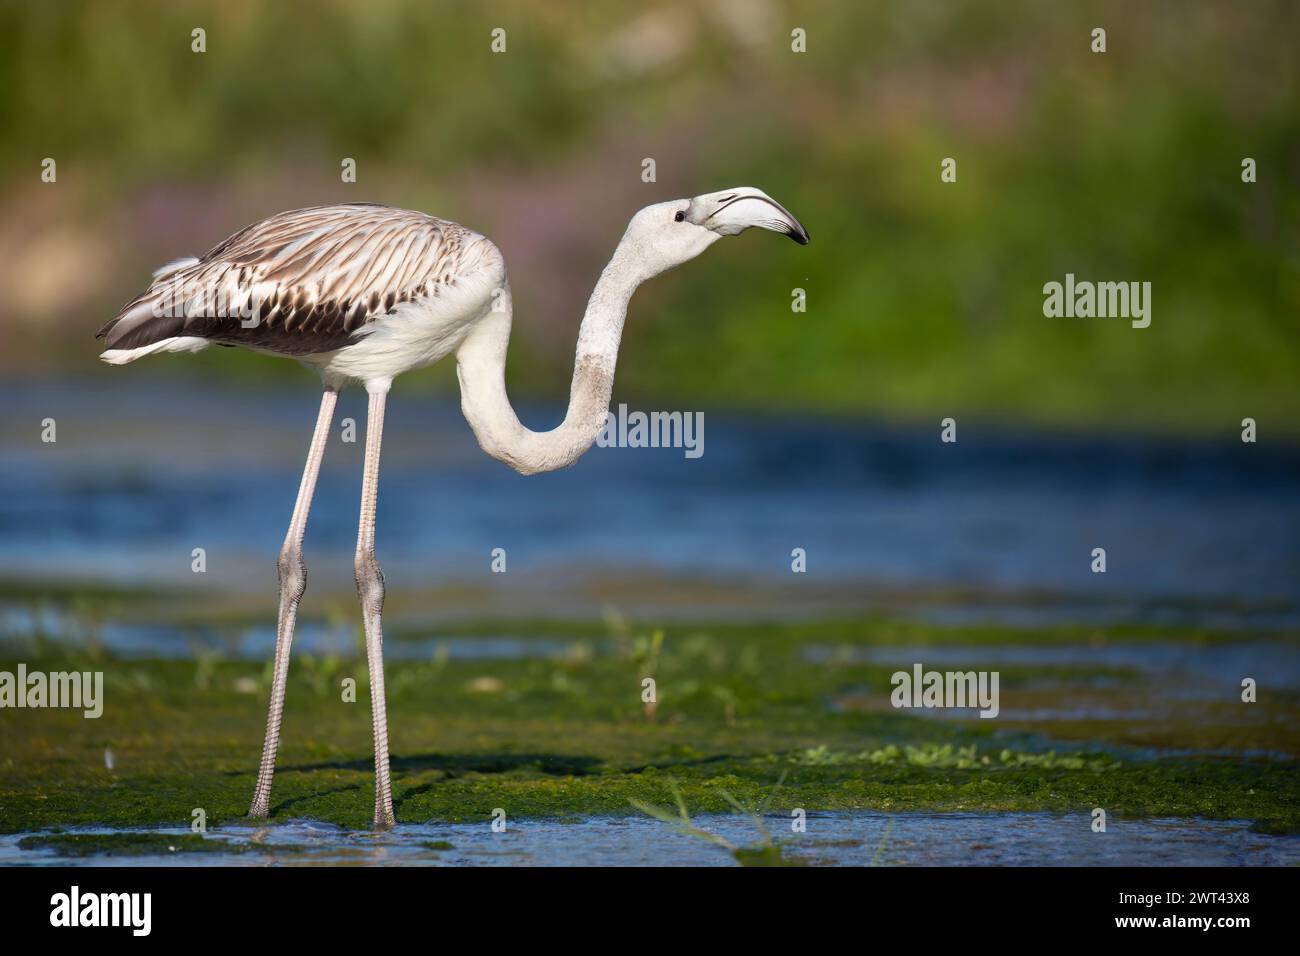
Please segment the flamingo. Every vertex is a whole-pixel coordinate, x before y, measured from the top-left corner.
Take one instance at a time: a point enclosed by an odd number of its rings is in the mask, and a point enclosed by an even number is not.
[[[294,626],[307,579],[301,544],[339,390],[357,382],[369,393],[355,576],[363,616],[370,683],[375,766],[375,829],[394,827],[382,650],[383,575],[375,556],[375,521],[380,450],[387,393],[395,376],[455,354],[463,413],[485,453],[525,475],[566,468],[589,448],[605,425],[621,335],[630,299],[640,283],[698,256],[716,241],[756,226],[808,243],[808,232],[790,212],[760,189],[741,187],[647,206],[634,215],[592,292],[579,331],[568,408],[561,425],[539,433],[522,426],[507,396],[504,374],[513,307],[503,256],[489,239],[459,224],[417,212],[369,203],[326,205],[280,213],[242,229],[199,258],[178,259],[155,271],[151,285],[96,333],[106,343],[100,359],[118,366],[155,353],[200,351],[213,343],[294,358],[321,374],[323,393],[293,512],[277,563],[280,597],[273,675],[263,753],[248,816],[268,818]]]

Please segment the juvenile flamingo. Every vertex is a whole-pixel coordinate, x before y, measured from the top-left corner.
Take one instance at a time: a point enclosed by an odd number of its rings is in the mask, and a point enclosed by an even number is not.
[[[636,213],[596,284],[580,327],[568,409],[562,424],[548,432],[533,432],[520,423],[506,394],[504,373],[513,310],[502,253],[487,238],[455,223],[417,212],[364,203],[322,206],[281,213],[240,230],[200,258],[179,259],[157,270],[149,287],[96,334],[106,342],[102,360],[120,365],[159,352],[196,352],[215,342],[294,358],[320,371],[324,391],[292,517],[278,560],[280,599],[274,669],[264,748],[249,816],[267,818],[284,703],[287,671],[296,616],[307,578],[301,543],[339,389],[353,381],[366,387],[369,402],[355,575],[363,615],[370,680],[376,778],[374,827],[393,827],[381,630],[384,582],[374,551],[378,469],[386,396],[395,377],[455,353],[464,414],[484,451],[525,475],[567,467],[591,446],[605,424],[620,341],[629,301],[639,284],[697,256],[720,238],[757,226],[808,243],[808,233],[789,211],[757,188],[742,187],[648,206]]]

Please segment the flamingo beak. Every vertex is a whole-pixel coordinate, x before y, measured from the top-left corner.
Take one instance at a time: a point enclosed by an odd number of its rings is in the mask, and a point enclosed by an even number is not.
[[[796,217],[775,200],[762,191],[752,187],[739,188],[703,195],[692,199],[684,217],[689,221],[724,236],[738,234],[748,228],[757,227],[784,234],[803,246],[809,242],[809,234]]]

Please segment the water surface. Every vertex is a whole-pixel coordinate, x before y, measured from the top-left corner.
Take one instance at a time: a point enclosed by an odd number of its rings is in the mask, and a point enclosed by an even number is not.
[[[1069,618],[1272,627],[1295,626],[1300,565],[1300,449],[1241,443],[1231,427],[1215,442],[1020,434],[964,422],[958,444],[942,444],[937,426],[900,427],[819,420],[767,420],[706,413],[705,454],[688,460],[680,449],[595,448],[571,469],[524,479],[481,453],[452,398],[397,394],[386,427],[379,514],[380,556],[393,589],[469,581],[522,602],[528,580],[541,592],[604,575],[635,582],[639,576],[667,575],[678,581],[732,581],[759,603],[769,587],[839,590],[862,601],[908,589],[937,593],[955,589],[980,600],[923,609],[929,615],[977,616],[990,600],[998,617],[1019,615],[1031,627],[1067,609]],[[0,577],[103,580],[170,587],[274,590],[274,560],[292,504],[318,398],[308,375],[300,388],[275,391],[215,381],[185,382],[118,375],[92,384],[38,381],[0,387],[7,414],[0,431]],[[312,584],[350,584],[362,448],[334,429],[306,539]],[[364,396],[345,392],[338,411],[364,435]],[[558,410],[524,410],[534,427],[554,425]],[[58,442],[40,442],[40,422],[49,416],[58,422]],[[490,555],[498,547],[508,554],[508,574],[491,574]],[[1091,574],[1091,551],[1106,548],[1108,572]],[[807,552],[807,574],[791,575],[791,550]],[[191,573],[191,552],[206,550],[207,572]]]
[[[808,814],[806,833],[790,833],[790,817],[770,816],[764,824],[789,858],[819,866],[952,866],[956,865],[1049,866],[1276,866],[1300,863],[1300,836],[1268,836],[1251,832],[1246,822],[1189,819],[1109,820],[1106,833],[1092,833],[1090,816],[1037,813],[903,813],[854,812]],[[388,833],[357,832],[309,820],[291,821],[271,827],[213,828],[207,838],[232,847],[263,846],[263,851],[235,853],[173,853],[75,858],[80,865],[310,865],[585,866],[733,866],[736,860],[724,849],[650,819],[596,817],[568,823],[543,820],[508,821],[506,832],[494,833],[489,824],[405,824]],[[739,846],[754,846],[762,839],[753,820],[733,815],[700,815],[693,823]],[[20,835],[0,835],[0,865],[60,865],[69,862],[52,851],[19,849]],[[134,831],[76,828],[74,833],[141,833],[186,836],[187,827]]]

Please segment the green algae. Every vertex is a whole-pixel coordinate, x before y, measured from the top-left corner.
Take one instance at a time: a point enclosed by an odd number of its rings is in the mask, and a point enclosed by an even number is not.
[[[1300,833],[1300,773],[1294,760],[1206,752],[1232,740],[1233,726],[1204,727],[1192,716],[1164,732],[1183,752],[1171,757],[1133,746],[1123,720],[1082,733],[1070,722],[940,721],[889,707],[835,707],[848,694],[879,701],[887,697],[891,667],[806,659],[807,623],[754,635],[742,628],[668,629],[650,661],[652,639],[613,639],[607,648],[576,640],[575,652],[556,659],[402,662],[387,665],[395,811],[400,821],[487,822],[499,807],[510,816],[568,819],[630,813],[634,804],[663,805],[676,787],[693,812],[734,812],[733,799],[755,805],[784,776],[774,810],[1089,811],[1098,805],[1117,817],[1178,816],[1251,820],[1264,832]],[[191,661],[118,660],[104,654],[94,666],[105,673],[105,710],[97,721],[68,710],[0,710],[0,832],[18,832],[85,824],[123,826],[188,825],[197,808],[216,826],[243,820],[260,756],[269,673],[266,665],[207,656]],[[313,818],[359,829],[371,823],[373,780],[366,670],[360,661],[294,656],[271,819]],[[1296,754],[1294,702],[1275,696],[1252,706],[1261,717],[1244,738],[1252,748]],[[1046,668],[1005,667],[1004,697],[1042,677]],[[1083,689],[1101,670],[1052,670],[1054,684]],[[652,666],[657,687],[657,707],[645,708],[641,681]],[[42,656],[43,668],[85,666],[86,657]],[[928,641],[952,644],[952,629],[930,628]],[[1108,679],[1144,690],[1131,673],[1105,672]],[[347,680],[356,681],[355,699],[344,699]],[[906,624],[896,634],[914,634],[920,625]]]

